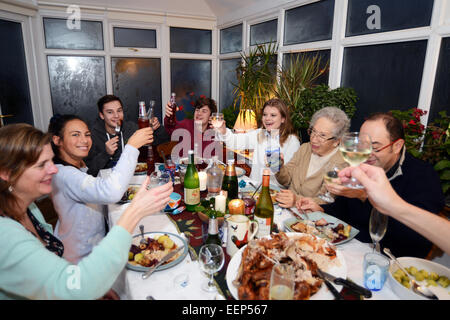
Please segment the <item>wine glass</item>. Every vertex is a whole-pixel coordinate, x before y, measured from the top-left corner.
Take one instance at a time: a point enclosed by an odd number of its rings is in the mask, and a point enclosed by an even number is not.
[[[337,164],[328,162],[324,167],[324,180],[326,184],[331,183],[339,183],[340,181],[338,175],[339,171],[343,169],[345,166],[341,164]],[[318,195],[318,199],[319,198],[328,203],[332,203],[336,200],[335,199],[328,190],[323,194]]]
[[[371,212],[369,223],[369,232],[372,240],[374,244],[374,250],[375,250],[380,253],[380,247],[379,243],[383,238],[387,230],[388,218],[388,216],[381,213],[375,208],[373,208]]]
[[[212,113],[211,118],[211,122],[212,126],[216,129],[221,127],[223,123],[224,119],[224,117],[223,113]]]
[[[150,174],[150,182],[147,186],[147,190],[151,189],[152,188],[164,185],[171,181],[171,176],[166,172],[162,172],[156,171]],[[160,212],[153,214],[155,215],[159,215],[164,214],[161,210]]]
[[[339,149],[344,159],[350,166],[355,167],[364,162],[369,158],[372,152],[372,142],[370,136],[366,134],[358,132],[351,132],[346,134],[345,134],[341,140],[340,147]],[[346,184],[347,187],[355,189],[363,189],[364,187],[358,183],[356,179],[352,177],[350,183]]]
[[[295,287],[295,274],[294,270],[292,266],[287,264],[280,264],[278,263],[273,266],[271,274],[270,283],[269,300],[292,300],[294,295]]]
[[[206,244],[201,247],[199,254],[199,258],[200,266],[203,272],[207,273],[210,277],[207,283],[205,283],[202,287],[203,290],[210,292],[216,291],[216,288],[214,284],[213,277],[214,273],[218,271],[223,267],[224,263],[224,253],[222,247],[216,244]]]

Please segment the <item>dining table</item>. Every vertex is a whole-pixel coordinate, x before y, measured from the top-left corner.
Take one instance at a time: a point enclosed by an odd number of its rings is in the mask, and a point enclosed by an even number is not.
[[[193,261],[188,253],[181,262],[171,267],[156,271],[148,278],[144,280],[141,272],[135,271],[125,267],[114,284],[113,288],[123,300],[142,300],[146,299],[167,300],[233,300],[234,298],[227,285],[226,271],[231,258],[226,252],[226,247],[224,243],[225,261],[223,268],[214,275],[214,279],[217,291],[213,292],[208,292],[202,289],[202,284],[207,281],[207,277],[201,270],[197,257],[207,235],[207,224],[201,220],[197,213],[185,210],[174,215],[169,212],[161,212],[145,217],[139,222],[134,231],[136,238],[140,235],[139,225],[143,225],[145,232],[156,232],[176,234],[185,239],[194,254]],[[359,285],[363,286],[363,263],[364,255],[374,250],[372,244],[363,243],[354,238],[349,241],[337,246],[345,261],[347,272],[347,279]],[[130,203],[114,203],[105,206],[105,212],[108,224],[110,228],[115,225],[127,207]],[[274,221],[279,231],[287,231],[284,222],[295,217],[291,210],[298,213],[297,209],[284,209],[274,204]],[[387,279],[381,291],[373,291],[370,300],[396,300],[400,299],[393,291]],[[341,292],[344,299],[353,300],[368,299],[355,295],[343,288]],[[146,175],[134,175],[129,184],[134,185],[140,185],[145,179]],[[238,178],[240,185],[252,183],[257,186],[259,182],[250,180],[248,176],[244,175]],[[175,180],[174,191],[183,196],[183,185]],[[111,169],[105,169],[100,172],[101,177],[107,175]],[[182,287],[176,280],[180,277],[186,280]],[[156,164],[157,170],[164,170],[164,165]],[[202,191],[202,196],[207,195]]]

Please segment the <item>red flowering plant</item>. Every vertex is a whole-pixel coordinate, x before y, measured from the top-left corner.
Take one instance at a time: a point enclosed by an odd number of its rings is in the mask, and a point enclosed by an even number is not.
[[[440,177],[443,192],[448,197],[450,188],[450,117],[445,111],[440,112],[438,117],[436,118],[425,127],[421,122],[421,118],[428,112],[417,108],[413,108],[405,111],[397,110],[391,110],[392,115],[402,121],[405,133],[405,144],[408,151],[414,156],[432,164]]]

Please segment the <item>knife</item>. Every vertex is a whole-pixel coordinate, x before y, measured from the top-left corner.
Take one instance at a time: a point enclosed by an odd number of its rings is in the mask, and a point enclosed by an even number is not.
[[[344,299],[340,293],[337,290],[326,278],[323,272],[319,269],[317,269],[317,273],[319,276],[324,282],[335,298],[337,300],[344,300]]]
[[[325,272],[320,270],[317,271],[320,272],[322,277],[338,285],[342,285],[349,289],[350,290],[358,294],[362,295],[366,298],[370,298],[372,297],[372,293],[371,291],[352,282],[344,279],[336,277]]]
[[[181,250],[185,247],[184,246],[180,246],[182,247],[179,247],[173,251],[169,253],[160,260],[157,264],[152,267],[146,272],[142,274],[142,279],[146,279],[162,264],[170,259],[174,256]]]
[[[317,274],[323,281],[336,299],[337,300],[344,300],[344,299],[341,295],[336,289],[326,278],[322,271],[318,268],[317,269]]]

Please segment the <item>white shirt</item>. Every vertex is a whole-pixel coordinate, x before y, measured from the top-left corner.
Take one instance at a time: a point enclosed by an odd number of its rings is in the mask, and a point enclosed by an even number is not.
[[[252,158],[250,180],[251,179],[257,182],[262,182],[262,175],[263,171],[266,167],[265,162],[266,156],[265,151],[269,141],[265,138],[259,142],[258,140],[258,136],[263,129],[258,129],[245,133],[234,134],[228,127],[224,136],[219,133],[216,134],[217,139],[226,143],[227,148],[238,149],[240,150],[245,149],[252,149],[254,150]],[[300,143],[298,139],[295,135],[290,135],[283,145],[281,147],[281,152],[284,156],[284,163],[289,162],[295,153],[300,148]],[[281,186],[276,179],[272,172],[270,183],[281,188]]]
[[[58,171],[52,181],[52,200],[59,217],[55,230],[55,235],[64,243],[64,258],[72,263],[76,263],[91,252],[94,246],[100,242],[105,235],[105,222],[102,204],[114,203],[119,201],[127,189],[129,182],[133,176],[137,162],[139,151],[130,145],[126,145],[117,164],[112,170],[111,174],[106,177],[94,177],[86,173],[87,168],[80,170],[72,166],[57,165]]]

